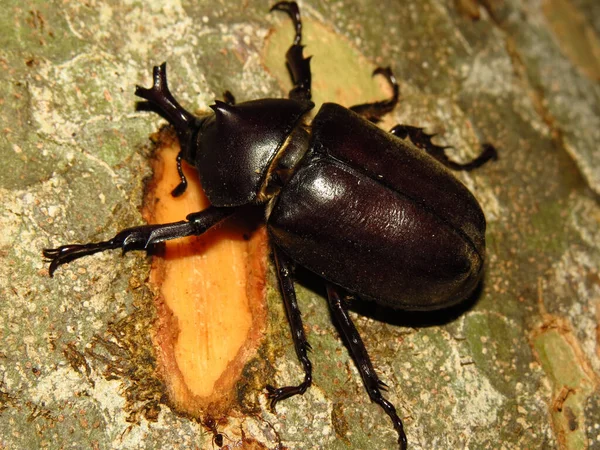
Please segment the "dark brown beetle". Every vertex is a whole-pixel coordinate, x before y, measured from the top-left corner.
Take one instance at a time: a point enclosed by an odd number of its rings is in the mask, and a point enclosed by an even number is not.
[[[172,193],[180,196],[188,186],[180,166],[182,159],[196,167],[211,207],[189,215],[184,222],[128,228],[106,242],[68,245],[44,250],[44,256],[50,259],[50,276],[61,265],[78,258],[108,249],[149,250],[160,242],[185,236],[198,235],[235,213],[242,206],[252,204],[264,208],[275,264],[296,351],[304,370],[304,380],[299,386],[267,387],[272,405],[291,396],[304,393],[313,380],[308,348],[293,285],[293,267],[297,263],[325,279],[331,313],[355,361],[371,400],[379,404],[391,419],[398,434],[399,448],[406,449],[406,436],[394,406],[380,394],[384,384],[378,379],[363,343],[349,316],[346,298],[349,294],[371,300],[383,306],[408,310],[433,310],[451,305],[469,297],[482,277],[485,254],[485,217],[475,198],[445,167],[468,171],[495,157],[494,148],[486,144],[480,157],[464,165],[447,160],[442,147],[436,146],[420,128],[398,125],[389,134],[372,124],[394,108],[398,100],[398,86],[389,68],[374,71],[385,76],[395,92],[389,100],[346,108],[332,103],[324,104],[310,124],[304,118],[312,108],[310,58],[303,58],[301,39],[302,26],[296,2],[278,2],[271,9],[287,12],[296,28],[295,40],[285,56],[294,85],[287,99],[263,99],[236,104],[231,94],[226,102],[216,101],[213,114],[198,119],[181,107],[168,90],[165,64],[154,68],[154,83],[152,89],[137,87],[136,95],[146,100],[175,127],[182,147],[177,159],[181,182]],[[402,139],[410,138],[415,147]]]

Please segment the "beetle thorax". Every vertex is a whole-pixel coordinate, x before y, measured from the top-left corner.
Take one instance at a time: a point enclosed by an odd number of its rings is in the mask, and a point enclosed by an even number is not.
[[[303,154],[308,144],[308,132],[298,125],[305,113],[311,109],[313,105],[286,99],[264,99],[232,105],[218,101],[210,107],[215,111],[214,120],[206,120],[196,139],[196,154],[194,164],[199,174],[205,192],[212,205],[219,207],[232,207],[267,201],[273,183],[271,177],[285,177],[284,170],[291,170]]]

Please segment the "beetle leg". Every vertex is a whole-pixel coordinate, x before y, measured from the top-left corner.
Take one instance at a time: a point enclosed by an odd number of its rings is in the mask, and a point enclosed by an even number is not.
[[[471,161],[463,164],[452,161],[445,155],[445,150],[453,147],[443,146],[439,146],[432,143],[432,138],[436,135],[424,133],[423,128],[406,125],[397,125],[389,132],[402,139],[409,138],[414,145],[424,150],[441,163],[447,167],[454,170],[469,171],[481,166],[488,161],[497,159],[497,151],[492,145],[486,143],[482,145],[482,150],[479,156],[475,158]]]
[[[393,91],[393,95],[390,99],[371,103],[366,103],[353,106],[349,108],[351,110],[372,122],[376,123],[380,121],[382,116],[392,111],[398,103],[399,97],[399,86],[395,77],[392,72],[390,67],[379,67],[374,70],[373,75],[382,75],[385,77]]]
[[[228,90],[225,90],[223,93],[223,98],[225,103],[232,106],[236,104],[235,96]]]
[[[292,336],[297,356],[303,367],[305,376],[304,381],[297,386],[289,386],[277,388],[267,385],[268,396],[270,399],[271,407],[274,407],[278,401],[285,399],[297,394],[303,394],[312,382],[312,365],[307,354],[311,347],[306,338],[301,317],[296,298],[293,277],[292,279],[293,265],[287,256],[274,247],[273,252],[281,292],[283,297],[287,318],[292,332]]]
[[[293,43],[288,50],[286,54],[286,60],[288,69],[291,75],[294,87],[289,93],[289,98],[295,100],[302,102],[311,102],[311,76],[310,61],[311,57],[304,58],[303,53],[303,47],[301,43],[302,37],[302,24],[299,9],[296,2],[280,1],[271,7],[270,11],[279,10],[287,13],[292,20],[295,28],[295,37]]]
[[[177,157],[177,169],[181,182],[172,192],[173,197],[177,197],[184,193],[187,187],[187,181],[181,166],[181,161],[185,154],[191,154],[189,147],[193,145],[192,140],[199,126],[199,120],[193,115],[186,110],[178,103],[169,90],[166,73],[166,62],[153,68],[153,86],[150,88],[144,88],[136,85],[135,95],[148,101],[157,111],[161,115],[174,127],[178,135],[181,149]]]
[[[156,244],[165,241],[187,236],[203,234],[207,230],[233,213],[235,208],[219,208],[211,206],[203,211],[191,214],[183,221],[157,225],[148,225],[129,228],[117,233],[111,240],[95,243],[64,245],[54,249],[43,249],[43,255],[50,260],[49,273],[51,277],[59,266],[82,257],[107,250],[121,248],[124,253],[133,250],[149,250]]]
[[[395,408],[391,403],[382,396],[381,390],[385,390],[386,386],[377,376],[366,349],[360,336],[348,313],[348,309],[345,300],[341,298],[337,287],[327,284],[327,291],[330,309],[335,323],[345,344],[349,349],[352,357],[355,362],[363,381],[365,387],[372,401],[380,405],[391,419],[399,437],[398,442],[401,450],[405,450],[407,445],[406,437],[401,419],[397,415]]]

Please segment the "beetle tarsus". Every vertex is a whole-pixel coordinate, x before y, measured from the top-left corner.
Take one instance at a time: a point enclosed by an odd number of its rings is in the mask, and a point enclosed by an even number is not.
[[[134,250],[149,250],[155,245],[161,242],[182,237],[202,234],[209,228],[221,221],[234,212],[234,208],[219,208],[211,206],[205,210],[188,215],[185,221],[156,225],[148,225],[129,228],[117,233],[111,240],[94,243],[64,245],[54,249],[43,249],[43,255],[50,260],[49,273],[51,277],[59,266],[88,255],[113,249],[121,248],[124,253]]]
[[[266,386],[272,409],[278,401],[285,399],[298,394],[303,394],[312,382],[312,365],[308,357],[308,351],[312,349],[306,338],[303,326],[302,320],[295,293],[293,274],[293,265],[286,255],[274,247],[273,250],[273,258],[275,262],[281,292],[283,297],[286,314],[292,332],[292,336],[297,356],[303,367],[305,375],[303,382],[297,386],[289,386],[278,388],[269,385]]]
[[[389,99],[376,102],[360,104],[350,107],[349,109],[374,123],[379,122],[384,115],[392,111],[396,106],[399,100],[399,85],[390,67],[379,67],[374,70],[372,76],[381,75],[385,77],[393,92],[392,97]]]
[[[296,386],[288,386],[277,388],[271,385],[266,385],[267,395],[269,400],[269,404],[270,408],[274,410],[275,406],[280,401],[299,394],[304,394],[304,393],[312,383],[312,379],[310,378]]]
[[[338,288],[328,283],[327,288],[328,300],[333,319],[341,335],[343,341],[350,351],[352,357],[355,362],[369,396],[372,401],[380,405],[393,422],[393,425],[399,437],[398,442],[401,450],[407,449],[407,441],[402,422],[397,413],[395,408],[392,403],[385,399],[381,393],[382,387],[386,386],[377,376],[361,337],[351,319],[348,313],[348,308],[345,301],[340,295]]]
[[[288,50],[286,54],[286,58],[287,66],[291,75],[294,86],[289,93],[289,98],[302,102],[307,102],[311,103],[311,76],[310,61],[311,57],[304,58],[303,54],[302,37],[302,24],[298,6],[295,2],[281,1],[272,6],[270,11],[276,10],[285,12],[292,19],[295,29],[295,35],[293,43]]]
[[[295,36],[294,40],[293,45],[301,45],[302,35],[302,24],[300,15],[299,8],[296,2],[284,1],[280,1],[272,6],[270,9],[270,13],[276,10],[285,12],[292,19],[295,29]]]
[[[498,158],[498,153],[496,149],[493,145],[488,143],[484,143],[481,147],[482,149],[481,154],[469,163],[464,165],[467,165],[470,167],[462,170],[471,170],[479,167],[489,161],[496,161]]]
[[[479,167],[491,160],[497,160],[497,151],[492,145],[486,143],[482,145],[482,150],[479,156],[467,163],[458,163],[449,159],[444,151],[452,146],[438,146],[431,141],[435,135],[426,133],[423,128],[407,125],[397,125],[390,130],[390,133],[402,139],[409,138],[412,143],[419,148],[424,150],[441,163],[452,170],[466,171],[470,171]]]

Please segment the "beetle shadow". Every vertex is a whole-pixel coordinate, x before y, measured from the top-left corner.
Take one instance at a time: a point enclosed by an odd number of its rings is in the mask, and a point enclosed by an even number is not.
[[[376,304],[375,302],[356,297],[351,300],[349,307],[351,311],[366,317],[385,323],[396,326],[422,328],[444,325],[453,321],[474,307],[481,295],[483,288],[483,280],[468,298],[454,305],[442,309],[429,311],[410,311],[390,308]],[[296,281],[323,298],[327,298],[325,283],[319,276],[304,268],[298,267],[295,275]]]

